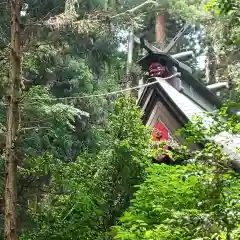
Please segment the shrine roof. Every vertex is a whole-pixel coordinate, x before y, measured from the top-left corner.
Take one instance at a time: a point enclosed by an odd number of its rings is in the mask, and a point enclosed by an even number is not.
[[[201,95],[210,103],[214,105],[218,108],[221,107],[222,104],[219,98],[202,83],[195,78],[192,74],[192,71],[190,67],[174,58],[170,55],[167,54],[163,52],[151,52],[146,55],[137,62],[138,64],[142,66],[142,70],[144,71],[148,71],[148,68],[153,61],[165,60],[168,67],[175,66],[177,69],[181,74],[181,80],[191,86],[197,92]],[[185,93],[190,99],[191,97],[193,101],[197,101],[198,100],[194,99],[186,93]]]
[[[148,71],[148,67],[150,66],[152,62],[157,61],[164,60],[167,62],[167,66],[173,66],[173,65],[177,67],[178,68],[184,69],[190,73],[192,73],[192,69],[190,67],[174,58],[170,55],[167,54],[163,52],[152,52],[147,54],[139,60],[138,59],[137,64],[141,65],[143,71]]]
[[[155,97],[160,99],[160,95],[165,101],[168,106],[175,110],[176,114],[183,125],[189,121],[191,121],[194,115],[199,115],[203,117],[205,127],[210,127],[214,120],[209,116],[205,115],[206,111],[202,106],[185,94],[178,91],[167,82],[159,78],[151,78],[150,81],[154,81],[159,80],[156,84],[146,87],[143,91],[138,101],[138,103],[144,111],[149,113],[151,110],[151,105],[152,103],[151,98]],[[230,157],[231,161],[235,163],[239,161],[240,157],[240,153],[237,151],[237,147],[240,147],[240,135],[233,135],[227,132],[222,132],[212,138],[215,142],[222,145],[224,150]]]

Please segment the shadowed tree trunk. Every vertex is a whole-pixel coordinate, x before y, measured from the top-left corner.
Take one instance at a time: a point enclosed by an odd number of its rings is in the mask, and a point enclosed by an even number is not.
[[[16,186],[17,165],[16,146],[17,135],[19,128],[19,111],[20,89],[20,73],[21,69],[20,38],[20,18],[21,0],[10,0],[11,10],[11,45],[10,62],[9,85],[9,92],[7,96],[8,103],[7,122],[6,146],[5,175],[5,203],[4,210],[5,214],[4,223],[4,240],[17,240],[16,212],[17,191]]]
[[[216,64],[217,66],[216,59],[217,61],[215,54],[214,48],[211,42],[209,40],[207,44],[206,68],[206,80],[208,84],[211,84],[216,83]]]

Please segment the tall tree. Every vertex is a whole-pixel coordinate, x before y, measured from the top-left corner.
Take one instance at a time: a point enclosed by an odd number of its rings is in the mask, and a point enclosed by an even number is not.
[[[7,124],[6,145],[5,180],[5,212],[4,235],[4,240],[16,240],[17,238],[16,216],[17,190],[16,184],[17,172],[17,143],[18,133],[20,125],[19,112],[20,90],[20,85],[21,81],[20,77],[21,65],[20,40],[20,18],[21,0],[10,0],[11,8],[11,37],[10,66],[11,66],[10,71],[9,85],[10,91],[7,97],[8,105]]]
[[[165,27],[165,19],[164,14],[158,14],[157,12],[156,16],[155,25],[155,29],[156,41],[157,43],[160,47],[162,50],[164,47],[166,38],[165,40],[165,36],[166,34]]]
[[[208,40],[206,46],[207,44],[206,59],[206,64],[205,68],[206,72],[206,80],[208,84],[212,84],[216,82],[216,56],[213,44],[213,40]]]
[[[27,173],[22,175],[18,172],[17,179],[11,177],[16,177],[16,164],[18,159],[18,171],[27,165],[27,157],[37,158],[49,152],[55,158],[62,162],[74,162],[79,154],[88,148],[89,152],[95,152],[102,148],[102,140],[96,130],[104,125],[107,119],[108,112],[113,104],[113,98],[81,98],[85,95],[95,94],[112,91],[118,87],[122,74],[123,56],[117,49],[120,41],[116,28],[123,28],[122,24],[118,25],[120,21],[125,22],[125,16],[128,20],[132,15],[121,9],[112,14],[110,3],[108,13],[102,11],[101,5],[104,1],[95,0],[87,1],[66,1],[76,5],[74,10],[70,4],[65,8],[65,0],[44,1],[27,0],[28,7],[25,17],[21,16],[21,24],[25,24],[21,37],[22,43],[21,49],[22,56],[20,56],[20,40],[19,18],[20,2],[16,0],[8,4],[0,4],[0,12],[4,13],[0,28],[4,30],[7,36],[5,44],[0,43],[1,51],[0,65],[1,83],[2,87],[1,96],[5,95],[5,82],[8,83],[7,72],[9,66],[10,12],[10,5],[13,9],[12,22],[15,31],[12,35],[13,42],[11,67],[12,73],[10,80],[9,107],[8,119],[5,115],[5,105],[1,105],[1,111],[0,120],[3,125],[8,121],[7,151],[10,155],[6,162],[6,179],[9,186],[6,190],[6,212],[8,237],[10,233],[13,240],[24,229],[29,229],[33,224],[29,220],[29,203],[34,199],[35,205],[42,200],[42,189],[36,187],[44,182]],[[21,95],[21,131],[19,135],[17,130],[19,125],[18,112],[19,114],[18,103],[19,97],[16,93],[20,88],[20,62],[23,57],[21,77],[27,80],[26,87]],[[79,109],[84,110],[90,113],[90,120],[85,123],[82,116],[75,116]],[[18,193],[17,202],[17,209],[18,223],[16,235],[16,180]],[[69,20],[75,9],[78,14],[76,21]],[[111,16],[115,16],[120,10],[123,14],[115,18]],[[18,137],[18,147],[16,155],[16,137]],[[84,124],[92,127],[86,130]],[[6,131],[3,132],[5,143]],[[54,176],[51,175],[45,178],[50,179]],[[112,22],[106,20],[110,16]],[[58,29],[58,24],[63,27]]]

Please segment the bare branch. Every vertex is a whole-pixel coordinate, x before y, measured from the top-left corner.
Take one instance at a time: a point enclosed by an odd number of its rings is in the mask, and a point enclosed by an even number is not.
[[[79,32],[90,32],[100,28],[104,26],[107,18],[111,19],[115,19],[121,16],[134,13],[135,12],[141,8],[149,4],[157,5],[159,4],[155,1],[151,0],[148,0],[143,3],[133,8],[126,11],[113,16],[109,16],[109,14],[96,11],[90,14],[86,15],[84,19],[78,20],[79,16],[72,10],[70,11],[66,11],[54,17],[52,17],[48,20],[43,22],[44,25],[54,29],[63,30],[61,29],[68,26],[71,27]]]
[[[43,20],[44,20],[55,10],[59,7],[61,6],[59,5],[55,7],[48,12],[42,19]]]
[[[149,4],[157,5],[159,4],[155,1],[151,0],[148,0],[143,3],[137,6],[122,13],[120,13],[114,16],[110,17],[111,19],[116,18],[123,15],[130,13],[132,13]]]
[[[5,2],[0,3],[0,5],[3,5],[9,3],[7,1]]]
[[[21,127],[21,131],[32,130],[36,130],[45,129],[49,129],[49,127],[39,127],[35,126],[37,127],[22,128]]]

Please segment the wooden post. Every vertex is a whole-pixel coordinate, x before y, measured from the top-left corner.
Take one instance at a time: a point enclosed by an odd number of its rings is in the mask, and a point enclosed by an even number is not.
[[[20,18],[21,0],[10,0],[11,10],[11,44],[10,63],[9,92],[7,96],[8,103],[7,120],[6,146],[5,167],[5,193],[4,216],[4,240],[17,240],[17,229],[16,222],[17,214],[16,216],[17,190],[16,186],[17,168],[16,143],[19,126],[19,111],[20,89],[20,85],[21,81],[20,78],[21,64],[20,41]]]

